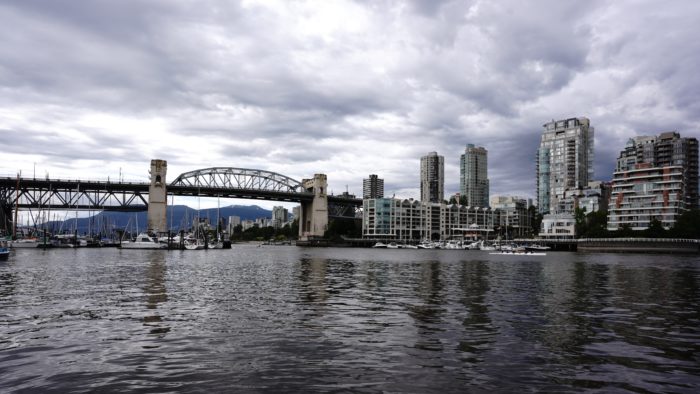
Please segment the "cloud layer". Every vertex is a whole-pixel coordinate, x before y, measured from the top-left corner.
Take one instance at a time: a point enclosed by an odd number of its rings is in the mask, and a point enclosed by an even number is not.
[[[596,130],[596,179],[610,179],[616,156],[630,136],[677,130],[684,136],[700,137],[700,26],[700,2],[607,1],[575,2],[467,1],[227,1],[16,1],[0,3],[0,133],[5,147],[0,173],[32,172],[34,164],[40,174],[104,178],[108,175],[145,179],[151,158],[168,159],[170,178],[197,168],[224,166],[267,169],[299,179],[326,172],[332,191],[361,194],[362,179],[375,172],[385,179],[385,192],[401,197],[419,197],[419,157],[434,150],[445,156],[446,196],[459,190],[459,156],[468,142],[488,148],[492,194],[535,195],[534,155],[544,123],[552,119],[587,116]]]

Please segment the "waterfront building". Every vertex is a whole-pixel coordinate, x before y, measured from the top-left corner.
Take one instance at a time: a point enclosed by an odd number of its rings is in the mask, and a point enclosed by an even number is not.
[[[544,129],[536,156],[536,166],[537,198],[539,212],[543,214],[552,213],[574,213],[568,205],[560,206],[560,200],[566,198],[567,189],[570,193],[578,189],[583,189],[593,177],[594,129],[587,118],[572,118],[563,120],[552,121],[543,125]]]
[[[482,147],[476,147],[472,144],[467,144],[465,151],[460,158],[460,194],[466,198],[466,205],[470,206],[487,207],[489,203],[489,183],[487,167],[487,150]]]
[[[559,213],[557,214],[547,214],[543,216],[540,233],[539,234],[540,238],[547,239],[574,239],[576,235],[575,228],[576,221],[573,215],[568,213]]]
[[[678,216],[687,210],[698,207],[698,142],[696,138],[681,138],[678,132],[667,132],[654,137],[644,136],[630,138],[617,160],[616,170],[613,175],[608,221],[608,230],[614,231],[626,225],[635,230],[647,229],[653,219],[660,221],[663,227],[668,229],[674,226]]]
[[[288,210],[281,206],[274,206],[272,212],[272,219],[271,223],[273,228],[277,229],[281,228],[288,220]]]
[[[462,238],[466,236],[483,235],[488,234],[493,231],[494,223],[494,213],[489,207],[469,207],[456,204],[432,203],[408,199],[381,198],[383,199],[369,199],[363,200],[363,237],[377,239],[390,239],[405,242],[429,239],[434,240],[441,239]]]
[[[437,154],[437,152],[429,152],[428,155],[422,157],[421,160],[420,177],[421,183],[420,182],[421,201],[423,202],[442,203],[444,199],[444,157]]]
[[[511,196],[495,196],[490,199],[490,207],[497,213],[496,218],[496,224],[501,228],[504,235],[508,238],[520,238],[529,236],[532,232],[531,227],[531,219],[528,208],[528,199]]]
[[[590,181],[587,186],[581,189],[569,189],[565,190],[563,197],[558,200],[558,204],[556,212],[565,213],[575,213],[576,208],[585,209],[586,214],[602,210],[607,210],[610,193],[610,183],[599,181]]]
[[[375,174],[371,174],[368,178],[363,180],[363,199],[369,199],[384,198],[384,180],[380,178]]]

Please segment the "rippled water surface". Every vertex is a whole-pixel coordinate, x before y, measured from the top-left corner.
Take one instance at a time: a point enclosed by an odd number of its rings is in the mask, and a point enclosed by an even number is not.
[[[100,249],[15,250],[8,262],[0,262],[0,392],[394,392],[421,393],[517,391],[670,392],[700,393],[700,264],[698,256],[680,256],[550,253],[545,257],[501,256],[471,251],[336,249],[235,245],[233,250],[163,251]]]

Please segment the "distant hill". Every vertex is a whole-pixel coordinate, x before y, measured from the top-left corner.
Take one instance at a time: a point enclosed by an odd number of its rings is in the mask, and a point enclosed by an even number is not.
[[[128,229],[133,232],[145,231],[147,224],[147,212],[113,212],[101,212],[88,218],[68,219],[62,222],[51,222],[48,227],[53,228],[55,232],[73,232],[76,226],[79,234],[91,232],[96,233],[109,233],[113,229]],[[223,218],[227,224],[230,216],[238,216],[243,220],[254,220],[260,218],[270,218],[272,212],[255,205],[251,206],[242,206],[236,205],[224,207],[198,210],[182,205],[167,207],[167,220],[171,231],[175,232],[184,229],[189,228],[195,217],[208,218],[211,224],[216,223],[218,217]]]

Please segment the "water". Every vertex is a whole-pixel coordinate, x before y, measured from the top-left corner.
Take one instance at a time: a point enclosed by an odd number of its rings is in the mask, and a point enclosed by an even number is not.
[[[550,253],[546,257],[499,256],[473,251],[338,249],[235,245],[233,250],[167,251],[100,249],[15,250],[9,261],[0,263],[0,392],[390,392],[413,393],[488,392],[700,392],[700,262],[697,256],[682,256]]]

